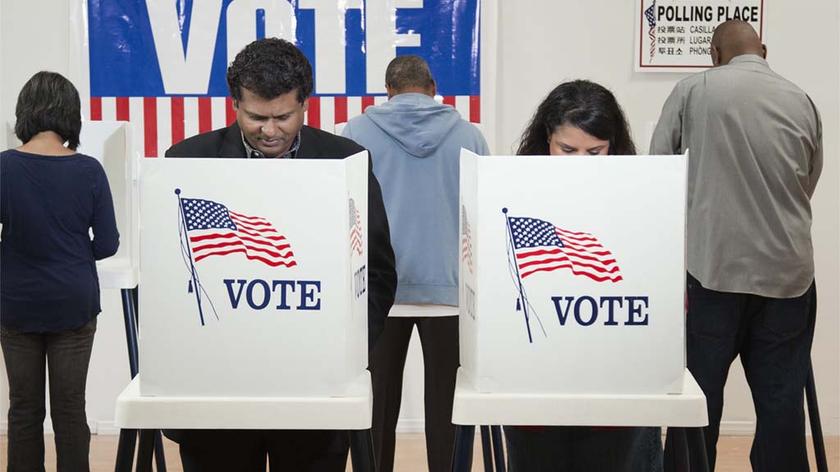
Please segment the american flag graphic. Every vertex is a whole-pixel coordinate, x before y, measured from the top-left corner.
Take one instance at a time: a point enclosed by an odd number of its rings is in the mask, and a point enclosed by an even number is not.
[[[615,259],[610,251],[603,247],[596,237],[588,233],[571,231],[560,228],[545,220],[525,217],[508,217],[520,279],[542,271],[548,272],[560,269],[570,269],[574,275],[587,277],[597,282],[617,282],[622,280],[620,270]]]
[[[472,244],[471,231],[467,216],[466,210],[464,206],[461,207],[462,213],[461,249],[462,259],[465,263],[470,273],[473,273],[473,255]]]
[[[648,32],[648,36],[650,40],[650,59],[652,60],[655,54],[656,44],[656,28],[655,5],[655,0],[654,0],[650,6],[650,7],[646,9],[644,13],[648,23],[649,28]]]
[[[363,253],[363,238],[360,214],[356,207],[354,199],[350,198],[349,201],[349,211],[350,233],[350,237],[351,253],[355,251],[360,257]]]
[[[186,138],[227,126],[236,119],[231,97],[191,97],[187,96],[167,97],[124,97],[89,97],[89,120],[94,121],[125,121],[133,124],[135,142],[142,148],[144,157],[162,157],[168,148]],[[325,96],[309,97],[305,121],[307,125],[333,133],[336,126],[364,112],[367,107],[387,101],[387,96]],[[455,107],[464,119],[476,123],[480,123],[480,96],[443,96],[443,103]]]
[[[222,256],[237,253],[243,253],[247,259],[258,261],[273,267],[283,266],[292,267],[297,265],[290,245],[285,236],[279,233],[269,221],[261,217],[246,215],[229,210],[225,205],[210,200],[181,198],[184,222],[189,239],[190,248],[196,262],[211,256]]]

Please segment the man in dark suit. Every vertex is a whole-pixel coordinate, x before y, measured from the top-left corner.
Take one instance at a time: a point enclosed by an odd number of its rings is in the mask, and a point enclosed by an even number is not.
[[[250,43],[238,54],[228,69],[227,77],[237,121],[230,126],[186,139],[167,150],[166,157],[274,158],[312,158],[341,159],[365,150],[353,141],[304,125],[304,115],[313,86],[311,67],[307,59],[296,46],[284,40],[269,38]],[[264,471],[268,457],[273,470],[306,471],[345,471],[349,438],[345,432],[328,431],[187,430],[166,431],[167,437],[180,443],[180,453],[185,472],[200,471]],[[384,321],[393,303],[397,283],[394,254],[390,242],[388,223],[378,182],[371,171],[369,175],[369,211],[368,220],[369,242],[369,291],[368,302],[369,346],[373,346],[384,325]]]

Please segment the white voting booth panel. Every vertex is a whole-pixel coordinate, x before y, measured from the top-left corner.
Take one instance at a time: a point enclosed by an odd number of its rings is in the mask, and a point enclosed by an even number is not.
[[[462,375],[479,392],[549,394],[655,394],[680,393],[684,384],[684,276],[686,156],[526,157],[479,157],[467,151],[461,151],[461,305],[460,330]]]
[[[367,198],[368,160],[365,152],[343,160],[306,160],[157,159],[143,161],[141,168],[141,237],[139,346],[141,371],[139,394],[175,397],[225,397],[344,396],[364,372],[367,364]]]
[[[115,256],[96,262],[101,288],[134,288],[137,284],[137,265],[139,249],[137,226],[138,213],[137,196],[137,156],[132,149],[130,124],[125,122],[109,121],[83,121],[80,135],[80,144],[77,151],[95,158],[102,164],[108,179],[113,200],[117,225],[120,235],[120,246]],[[8,142],[10,146],[16,146],[19,141],[14,134],[14,123],[8,123],[7,128]]]

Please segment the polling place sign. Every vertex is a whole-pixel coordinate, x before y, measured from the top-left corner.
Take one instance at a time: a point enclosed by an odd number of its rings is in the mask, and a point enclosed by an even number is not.
[[[686,156],[526,157],[480,157],[462,150],[461,169],[460,359],[462,370],[480,391],[495,393],[572,394],[662,394],[679,392],[683,384],[685,338],[684,333]]]
[[[635,65],[637,71],[656,72],[689,72],[701,70],[712,66],[710,51],[711,38],[717,25],[728,20],[742,20],[751,24],[762,39],[764,35],[764,0],[639,0],[635,10]]]
[[[367,107],[385,100],[384,75],[387,64],[397,55],[416,54],[428,60],[444,102],[455,107],[467,121],[480,122],[480,0],[152,0],[84,0],[80,24],[84,25],[81,44],[87,45],[82,66],[89,72],[89,99],[86,114],[91,120],[131,121],[135,126],[143,156],[160,157],[169,146],[195,134],[226,126],[235,118],[225,79],[226,68],[239,50],[252,41],[264,37],[279,37],[295,42],[313,64],[315,94],[310,98],[306,124],[332,132],[335,126],[361,113]]]

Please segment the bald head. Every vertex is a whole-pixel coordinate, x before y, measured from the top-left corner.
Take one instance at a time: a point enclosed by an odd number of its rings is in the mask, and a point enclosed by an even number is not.
[[[737,56],[745,54],[755,54],[765,58],[766,54],[766,49],[752,26],[747,22],[740,20],[729,20],[717,26],[712,37],[711,49],[712,59],[715,66],[728,64],[731,59]]]
[[[436,86],[427,62],[419,56],[413,55],[405,55],[394,58],[386,68],[385,83],[389,98],[395,95],[406,93],[423,93],[433,97],[436,92]]]

